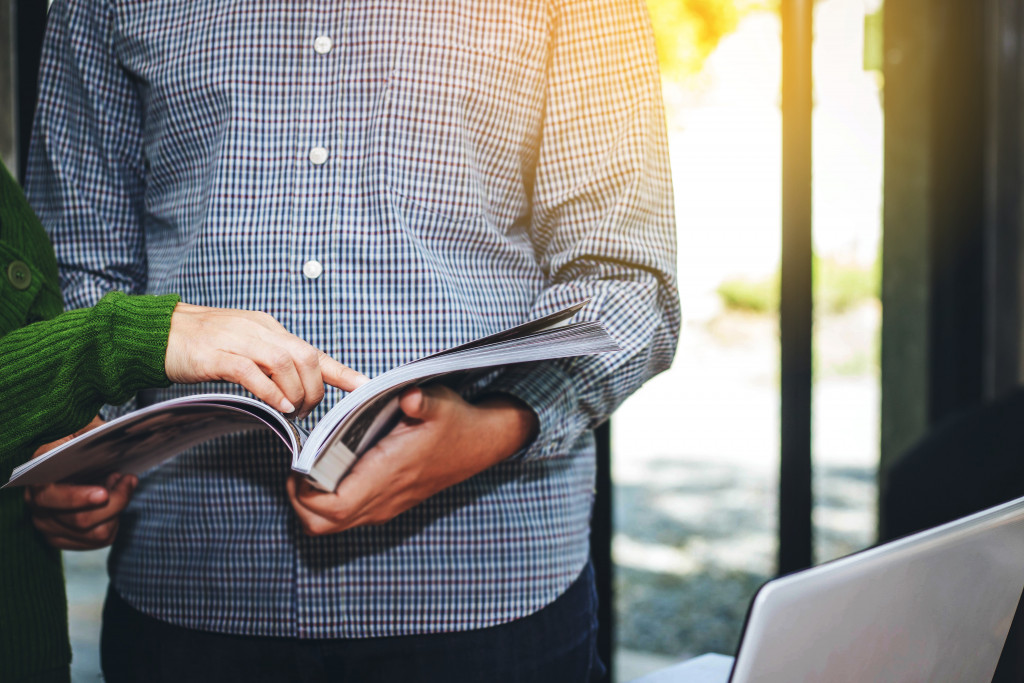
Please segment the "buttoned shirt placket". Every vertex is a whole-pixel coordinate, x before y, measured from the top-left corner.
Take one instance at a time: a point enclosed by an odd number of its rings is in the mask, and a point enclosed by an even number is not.
[[[319,316],[302,315],[303,310],[338,311],[341,270],[338,246],[345,228],[341,219],[344,193],[343,151],[344,104],[342,100],[342,84],[344,80],[343,34],[345,3],[322,0],[309,0],[296,49],[301,76],[296,81],[296,134],[294,148],[295,168],[289,266],[295,273],[287,280],[292,283],[292,331],[335,357],[341,357],[337,315]],[[295,562],[296,625],[298,637],[307,637],[328,617],[323,612],[323,599],[318,600],[319,586],[298,555],[317,555],[318,542],[302,534],[294,520],[297,543]],[[340,396],[335,392],[329,392],[324,405],[329,406]],[[314,418],[322,414],[323,408],[314,412]],[[310,418],[307,429],[316,422]]]
[[[288,269],[292,292],[292,317],[296,326],[292,331],[322,345],[328,337],[310,316],[300,314],[307,306],[320,304],[329,298],[331,281],[337,274],[337,262],[332,253],[331,236],[338,226],[338,205],[340,193],[340,137],[337,107],[340,70],[335,42],[341,22],[342,4],[311,0],[301,24],[298,43],[292,47],[297,53],[294,60],[300,67],[300,78],[295,80],[293,97],[296,102],[294,152],[295,181],[293,186]]]

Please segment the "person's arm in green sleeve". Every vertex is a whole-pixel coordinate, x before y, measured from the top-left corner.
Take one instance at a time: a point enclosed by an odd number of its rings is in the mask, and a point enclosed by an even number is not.
[[[39,446],[80,429],[92,419],[103,405],[123,403],[141,389],[168,385],[164,362],[172,313],[179,300],[176,295],[156,296],[131,296],[113,291],[94,307],[66,312],[52,319],[34,323],[0,337],[0,415],[0,462],[6,470],[21,462]]]

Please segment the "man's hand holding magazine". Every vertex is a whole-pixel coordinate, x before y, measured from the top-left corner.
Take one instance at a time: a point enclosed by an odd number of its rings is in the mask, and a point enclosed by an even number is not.
[[[311,535],[325,535],[364,525],[383,524],[442,490],[461,482],[509,457],[530,443],[536,435],[538,423],[536,414],[518,399],[503,395],[491,396],[478,403],[469,403],[453,390],[439,384],[405,390],[399,401],[402,416],[391,432],[361,457],[333,492],[325,492],[313,486],[303,477],[293,474],[287,484],[289,496],[305,532]]]

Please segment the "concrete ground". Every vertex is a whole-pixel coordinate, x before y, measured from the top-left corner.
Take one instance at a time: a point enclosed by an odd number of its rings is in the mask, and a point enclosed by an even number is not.
[[[64,557],[69,613],[69,627],[73,653],[72,683],[92,683],[103,680],[100,671],[99,648],[99,634],[103,599],[107,584],[106,563],[107,549],[88,552],[64,552]]]

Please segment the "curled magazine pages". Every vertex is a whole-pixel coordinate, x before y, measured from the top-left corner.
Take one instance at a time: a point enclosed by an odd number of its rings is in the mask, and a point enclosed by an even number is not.
[[[274,432],[292,454],[292,469],[307,476],[317,487],[332,491],[357,460],[394,426],[399,418],[398,396],[409,387],[453,378],[461,374],[521,363],[616,351],[618,346],[599,321],[565,322],[586,305],[583,301],[550,315],[401,365],[370,380],[335,404],[308,434],[275,410],[255,399],[229,394],[200,394],[163,401],[124,415],[16,468],[5,487],[43,484],[61,481],[84,483],[98,482],[110,472],[140,474],[188,449],[223,435],[260,430]]]

